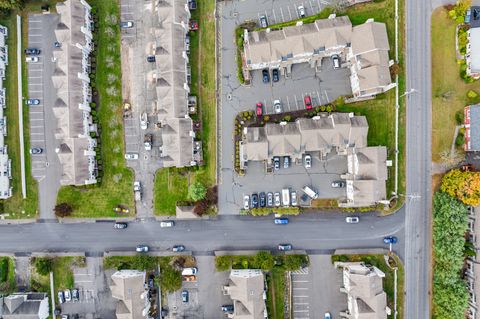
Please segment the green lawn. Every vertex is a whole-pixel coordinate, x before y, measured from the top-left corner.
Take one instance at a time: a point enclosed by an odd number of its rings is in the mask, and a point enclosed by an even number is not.
[[[200,137],[203,143],[204,159],[205,165],[198,168],[184,169],[169,168],[159,170],[156,174],[154,188],[154,210],[156,215],[174,215],[176,201],[187,201],[188,184],[198,180],[207,186],[213,186],[216,182],[216,102],[215,83],[216,79],[215,68],[215,22],[213,13],[215,8],[215,0],[206,0],[198,2],[198,8],[192,12],[192,18],[199,21],[199,30],[191,33],[190,55],[189,59],[192,67],[192,74],[191,95],[198,95],[199,116],[192,117],[202,119],[203,132]]]
[[[270,318],[280,319],[284,317],[285,306],[284,302],[285,294],[285,269],[281,267],[274,267],[267,275],[267,299],[266,304],[268,313]]]
[[[0,294],[7,294],[15,290],[15,269],[14,262],[13,258],[7,257],[0,257]]]
[[[436,162],[442,161],[440,155],[443,151],[448,151],[450,150],[456,124],[455,115],[458,112],[463,112],[464,107],[470,103],[480,101],[472,101],[468,99],[466,94],[469,90],[473,90],[480,94],[480,80],[467,85],[460,76],[460,66],[456,63],[455,42],[455,31],[456,23],[448,17],[447,12],[443,7],[439,7],[433,12],[431,20],[432,72],[432,160]]]
[[[388,267],[384,260],[384,255],[332,255],[332,263],[336,261],[351,262],[357,262],[362,261],[366,264],[374,266],[378,268],[385,273],[385,277],[383,280],[383,288],[387,296],[387,305],[392,311],[392,315],[388,316],[389,319],[394,318],[393,314],[394,306],[394,271]],[[396,260],[398,266],[397,281],[397,310],[398,314],[397,318],[403,318],[404,292],[404,269],[401,261],[395,254],[393,258]]]
[[[8,134],[5,139],[5,143],[8,147],[8,153],[12,163],[12,177],[13,197],[2,201],[3,207],[3,211],[7,217],[12,219],[27,218],[35,218],[37,214],[37,206],[38,194],[37,183],[31,175],[31,169],[29,149],[29,118],[28,109],[24,106],[23,119],[24,128],[25,164],[27,194],[27,198],[23,200],[21,181],[20,142],[20,135],[18,122],[19,118],[17,93],[18,87],[17,71],[18,67],[16,55],[17,44],[16,11],[8,16],[0,17],[0,23],[8,28],[9,35],[7,40],[9,60],[6,72],[6,79],[3,83],[6,90],[6,102],[7,106],[4,110],[4,114],[7,118],[8,128]],[[21,14],[22,18],[22,44],[25,48],[27,44],[27,13],[32,11],[31,5],[26,8]],[[24,61],[22,66],[23,86],[22,88],[24,96],[28,96],[27,85],[27,67]]]
[[[78,187],[66,186],[61,188],[58,195],[57,203],[65,202],[71,204],[74,210],[73,217],[114,217],[118,216],[113,212],[113,208],[120,203],[129,207],[132,215],[134,211],[133,188],[133,172],[125,166],[124,149],[121,88],[120,37],[120,30],[118,22],[120,18],[119,5],[118,1],[92,0],[88,2],[98,10],[98,19],[99,25],[97,35],[98,42],[97,68],[95,81],[99,96],[98,118],[101,129],[101,158],[98,165],[103,166],[103,176],[101,181],[98,185]]]

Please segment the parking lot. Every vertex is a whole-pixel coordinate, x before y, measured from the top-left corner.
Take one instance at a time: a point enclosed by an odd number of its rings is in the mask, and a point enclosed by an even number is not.
[[[306,63],[293,65],[291,75],[287,78],[281,74],[278,82],[273,82],[271,72],[269,83],[263,83],[261,70],[251,72],[252,81],[249,86],[240,85],[237,75],[236,48],[234,37],[236,26],[247,20],[257,21],[261,15],[266,15],[269,23],[272,24],[298,18],[298,6],[303,5],[307,15],[316,14],[332,1],[306,1],[270,0],[259,3],[253,0],[224,2],[220,5],[221,33],[219,41],[220,51],[220,89],[221,106],[219,115],[220,123],[219,168],[220,172],[219,189],[219,214],[238,214],[243,205],[243,196],[261,192],[278,192],[285,188],[296,191],[299,197],[304,193],[300,191],[305,185],[315,188],[320,198],[337,198],[345,196],[345,190],[331,188],[331,182],[338,179],[346,170],[346,159],[333,155],[321,161],[312,153],[314,159],[312,168],[307,171],[302,165],[293,165],[287,169],[281,169],[272,173],[266,173],[265,164],[250,162],[245,176],[239,177],[234,171],[233,120],[240,111],[255,110],[256,103],[261,102],[264,106],[265,115],[274,113],[273,100],[281,100],[283,113],[305,109],[304,98],[309,95],[314,106],[329,104],[340,96],[351,95],[349,76],[350,72],[347,68],[334,69],[332,60],[328,57],[323,60],[319,69],[312,68]]]
[[[40,54],[36,56],[39,62],[30,62],[27,67],[28,75],[28,96],[24,99],[39,99],[39,105],[24,106],[29,110],[30,148],[41,148],[42,154],[31,154],[32,175],[39,183],[39,206],[41,218],[54,218],[53,209],[56,202],[56,195],[60,185],[61,168],[56,152],[55,130],[57,125],[53,114],[56,96],[56,90],[53,86],[52,77],[55,71],[56,63],[52,60],[54,47],[56,40],[54,30],[59,20],[59,16],[55,14],[34,14],[28,16],[28,48],[35,48],[41,50]]]
[[[124,102],[130,104],[131,109],[124,113],[125,152],[138,155],[138,160],[128,160],[127,165],[135,170],[135,180],[140,181],[142,188],[142,200],[136,202],[137,216],[142,217],[153,216],[153,186],[155,172],[162,167],[159,147],[161,143],[160,131],[156,126],[156,98],[154,78],[155,63],[147,62],[147,55],[153,54],[155,39],[154,30],[159,25],[157,13],[154,9],[154,1],[134,0],[121,0],[121,22],[133,22],[132,28],[122,28],[121,33],[122,46],[121,50],[122,58],[122,93]],[[145,150],[144,143],[144,134],[153,134],[151,150]],[[142,129],[140,123],[140,116],[145,113],[149,121],[146,129]]]
[[[292,275],[292,301],[293,319],[321,318],[326,312],[330,312],[332,318],[339,318],[339,312],[346,309],[347,305],[347,300],[346,295],[340,292],[340,287],[342,287],[342,277],[341,272],[334,269],[330,255],[310,255],[310,266],[293,272]]]

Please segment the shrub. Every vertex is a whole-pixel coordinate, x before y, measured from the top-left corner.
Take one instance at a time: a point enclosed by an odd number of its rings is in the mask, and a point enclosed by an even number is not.
[[[73,211],[73,209],[71,205],[67,203],[59,203],[61,204],[57,204],[54,208],[55,215],[59,217],[65,217],[70,216]]]
[[[478,95],[478,93],[473,90],[469,90],[467,93],[467,97],[470,99],[473,99],[477,97]]]
[[[3,283],[7,281],[8,277],[9,265],[8,258],[4,257],[2,258],[0,258],[0,283]]]
[[[465,143],[465,138],[463,133],[459,132],[457,135],[456,139],[455,140],[455,145],[459,147],[464,145]]]
[[[464,113],[462,109],[461,111],[457,111],[455,114],[455,118],[457,125],[462,125],[464,122]]]
[[[191,200],[196,201],[198,201],[204,199],[206,195],[207,191],[206,187],[201,183],[199,182],[195,182],[189,187],[188,192],[188,196]]]
[[[50,258],[35,258],[34,263],[35,268],[37,273],[43,276],[45,276],[49,274],[52,270],[53,268],[53,260]]]
[[[173,292],[181,288],[182,284],[182,277],[181,272],[168,265],[161,267],[161,273],[159,277],[159,279],[157,279],[157,283],[159,283],[162,290],[163,291],[169,292]]]

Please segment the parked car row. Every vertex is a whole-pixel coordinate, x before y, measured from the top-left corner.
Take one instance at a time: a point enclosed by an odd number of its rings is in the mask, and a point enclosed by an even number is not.
[[[70,302],[72,301],[74,302],[79,301],[79,290],[75,288],[76,289],[69,290],[71,289],[67,289],[63,291],[59,291],[58,294],[57,293],[59,303],[62,304],[66,302]]]
[[[283,159],[283,168],[286,169],[290,167],[291,163],[291,158],[288,156],[278,157],[280,156],[273,156],[272,161],[273,167],[275,171],[280,170],[281,166],[282,167],[281,162]],[[312,166],[312,158],[310,154],[306,154],[303,158],[304,167],[309,170]]]
[[[286,206],[298,206],[297,195],[297,191],[289,191],[287,188],[281,191],[283,192],[288,191],[289,195],[288,203],[282,199],[282,192],[267,192],[254,193],[250,195],[244,195],[244,199],[243,204],[245,210],[257,208],[272,207],[280,207],[281,205]]]

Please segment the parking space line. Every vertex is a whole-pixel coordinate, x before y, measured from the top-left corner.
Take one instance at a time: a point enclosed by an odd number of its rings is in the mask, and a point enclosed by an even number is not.
[[[296,109],[297,111],[299,109],[298,104],[297,98],[295,94],[294,94]]]
[[[293,296],[293,298],[307,298],[310,296],[306,295],[303,295],[299,296]]]
[[[315,14],[312,3],[310,0],[309,2],[311,10],[311,15]]]
[[[293,312],[297,312],[302,313],[309,312],[309,310],[293,310]]]
[[[307,283],[310,281],[306,280],[292,280],[293,283]]]
[[[275,10],[273,9],[272,8],[272,12],[274,19],[275,23],[277,23],[277,19],[275,14]]]
[[[286,21],[284,20],[284,16],[282,8],[280,6],[281,21],[282,19],[281,23],[282,22]]]
[[[289,21],[293,20],[292,17],[291,13],[290,8],[288,5],[287,7],[289,15]]]
[[[329,98],[327,93],[325,89],[324,91],[326,98],[326,103],[329,103]]]
[[[41,32],[40,34],[29,34],[29,37],[42,37],[42,36]]]
[[[293,287],[294,290],[308,290],[308,288],[300,287]]]
[[[295,302],[292,304],[297,305],[309,305],[309,303],[302,302],[302,303]]]

